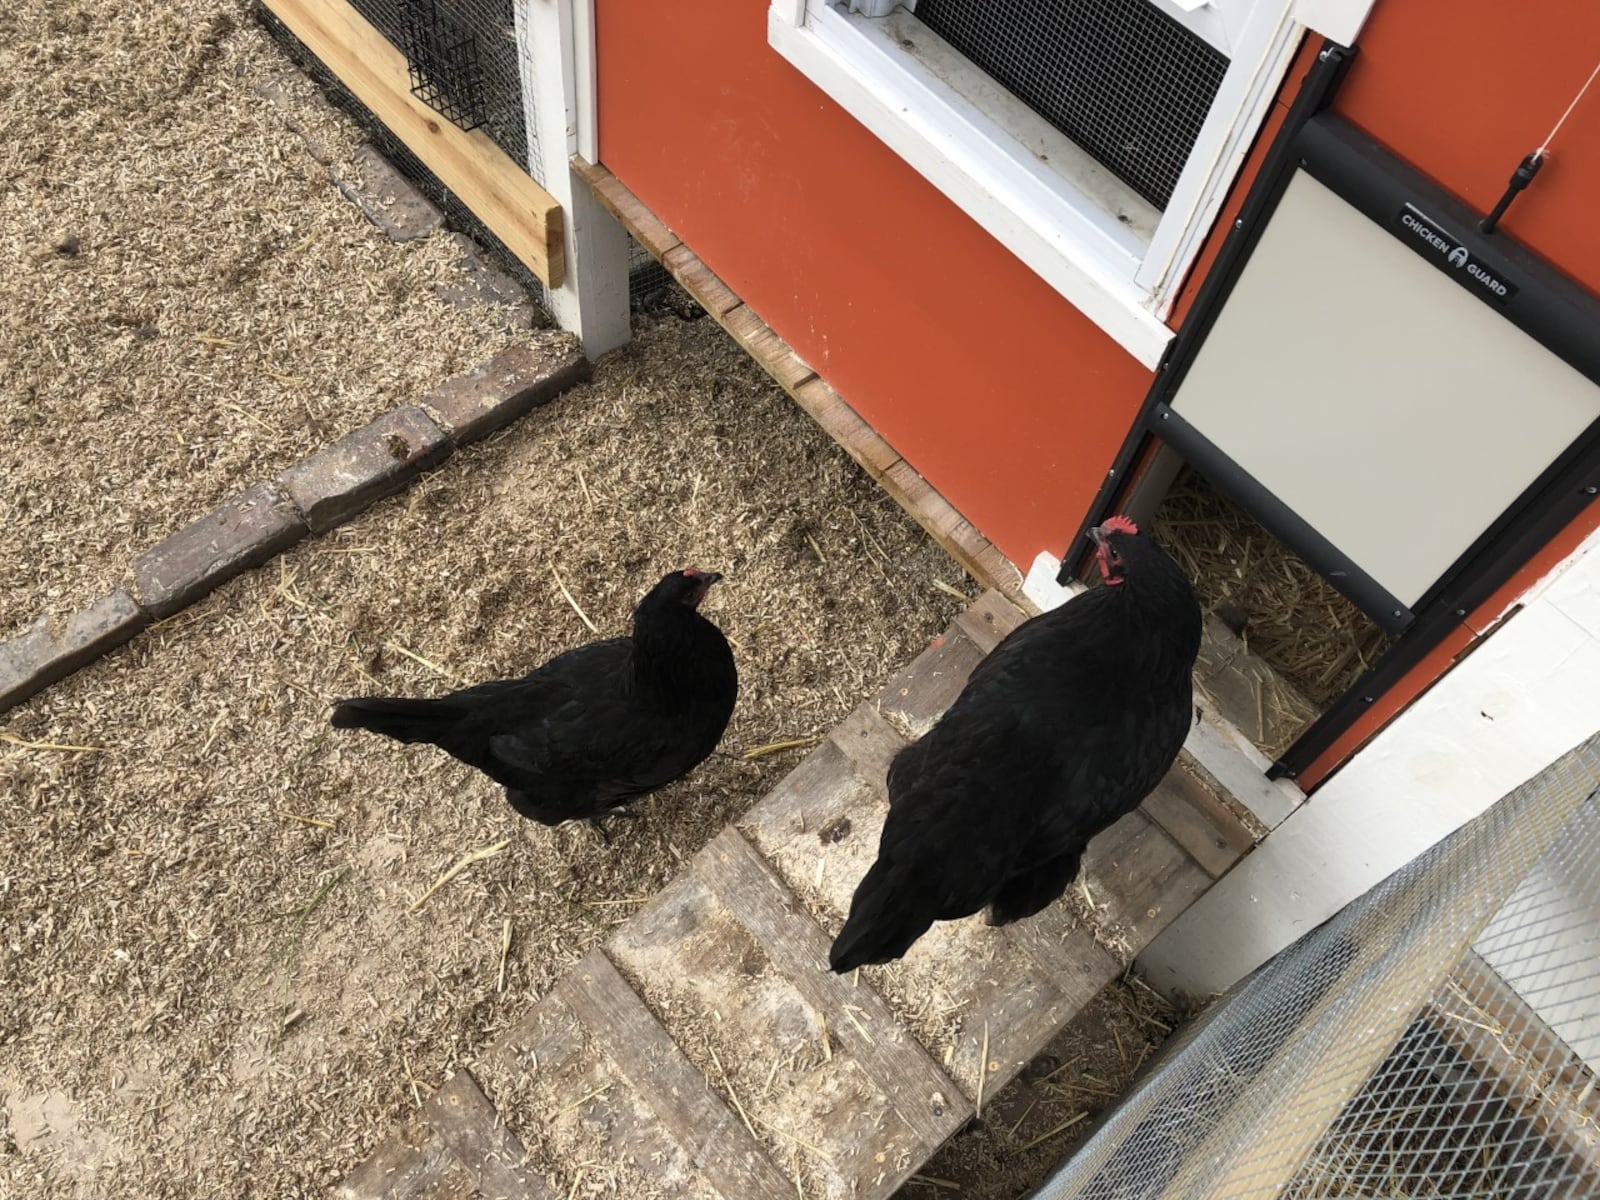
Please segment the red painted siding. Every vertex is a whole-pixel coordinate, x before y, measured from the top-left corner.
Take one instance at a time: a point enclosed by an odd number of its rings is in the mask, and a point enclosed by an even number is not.
[[[1041,548],[1060,552],[1116,454],[1150,382],[1150,373],[766,45],[767,0],[716,0],[666,5],[648,0],[597,0],[600,159],[1012,560],[1026,566]]]
[[[1451,0],[1380,0],[1358,40],[1359,53],[1334,103],[1337,110],[1396,153],[1483,212],[1495,205],[1521,158],[1537,148],[1600,60],[1600,5],[1590,0]],[[1600,207],[1600,87],[1598,83],[1578,106],[1550,147],[1547,163],[1532,185],[1514,202],[1500,228],[1555,263],[1590,290],[1600,292],[1600,237],[1594,220]]]

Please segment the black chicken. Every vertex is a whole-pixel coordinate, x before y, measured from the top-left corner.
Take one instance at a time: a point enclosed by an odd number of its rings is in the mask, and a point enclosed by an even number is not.
[[[505,786],[510,805],[523,816],[547,825],[580,818],[596,821],[603,814],[679,779],[713,752],[730,718],[737,695],[737,674],[731,650],[720,629],[696,610],[720,574],[690,568],[665,575],[635,608],[632,635],[589,643],[562,653],[522,679],[489,682],[433,699],[370,697],[339,701],[330,719],[336,728],[364,728],[405,743],[432,743]]]
[[[1022,624],[975,669],[959,697],[926,736],[898,752],[887,773],[890,806],[876,860],[854,892],[848,919],[831,949],[830,962],[836,973],[899,958],[937,920],[955,920],[989,907],[989,924],[1002,925],[1033,915],[1065,893],[1090,839],[1139,805],[1172,767],[1193,717],[1191,675],[1201,639],[1202,617],[1191,585],[1174,562],[1126,517],[1113,517],[1091,532],[1105,584]]]

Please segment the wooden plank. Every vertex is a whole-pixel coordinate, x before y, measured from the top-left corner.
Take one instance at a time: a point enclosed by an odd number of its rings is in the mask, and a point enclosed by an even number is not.
[[[906,1036],[884,1001],[868,988],[854,986],[827,969],[829,941],[751,845],[731,827],[718,836],[691,862],[695,872],[739,918],[778,968],[812,1005],[827,1014],[832,1037],[845,1046],[871,1079],[893,1099],[897,1110],[931,1150],[968,1120],[972,1110],[958,1089],[915,1040]]]
[[[589,163],[580,156],[572,156],[571,166],[590,186],[599,201],[647,251],[659,260],[683,242],[614,175],[604,167]]]
[[[1213,878],[1219,878],[1254,846],[1254,838],[1250,831],[1211,791],[1186,756],[1181,756],[1158,787],[1141,805],[1142,811],[1159,825]]]
[[[997,589],[1020,603],[1023,598],[1023,575],[998,548],[965,518],[961,518],[951,530],[949,536],[953,544],[962,548],[963,556],[962,561],[971,561],[969,573],[984,586]]]
[[[814,377],[813,369],[781,339],[760,316],[746,305],[739,305],[716,318],[724,327],[787,392]]]
[[[1592,1180],[1600,1180],[1600,1092],[1589,1069],[1478,953],[1469,950],[1441,989],[1423,1006],[1422,1017],[1482,1076],[1505,1103],[1544,1137],[1551,1147]]]
[[[1124,970],[1123,965],[1095,941],[1092,934],[1074,918],[1065,904],[1056,903],[1035,916],[1004,927],[1005,934],[1032,957],[1047,973],[1075,1012],[1084,1007]]]
[[[1183,849],[1145,815],[1137,811],[1129,814],[1091,841],[1080,874],[1080,881],[1087,881],[1095,907],[1096,921],[1112,932],[1125,961],[1129,961],[1209,887],[1212,880]]]
[[[956,618],[956,623],[983,653],[988,654],[1007,636],[1028,619],[1024,612],[997,589],[990,588]]]
[[[557,202],[481,130],[463,131],[412,95],[406,58],[344,0],[264,0],[267,7],[312,54],[440,179],[530,271],[552,288],[560,287],[565,273],[562,212]]]
[[[958,698],[970,674],[984,658],[984,654],[959,625],[953,624],[908,665],[889,679],[877,696],[878,709],[908,741],[920,738],[929,731],[948,707]]]
[[[704,1163],[697,1136],[686,1146],[613,1057],[610,1031],[579,1016],[570,1002],[571,980],[561,981],[484,1053],[475,1072],[500,1113],[519,1126],[536,1130],[557,1196],[568,1196],[579,1183],[614,1194],[703,1199],[712,1193],[701,1178]],[[699,1090],[705,1083],[695,1076]]]
[[[894,492],[932,535],[954,553],[950,536],[962,519],[959,513],[938,493],[936,489],[907,462],[902,459],[885,473],[884,484]],[[965,548],[960,548],[962,552],[955,556],[966,562]]]
[[[886,775],[890,761],[906,743],[904,737],[883,716],[874,703],[860,705],[830,733],[829,740],[839,746],[852,763],[856,771],[881,794],[886,794]]]
[[[470,1181],[435,1127],[415,1114],[395,1129],[333,1192],[337,1200],[445,1200],[453,1196],[470,1197]]]
[[[1267,780],[1265,772],[1269,764],[1260,753],[1237,729],[1206,716],[1192,726],[1185,740],[1184,750],[1219,789],[1241,805],[1267,829],[1274,828],[1304,802],[1305,796],[1287,780]]]
[[[548,1200],[553,1196],[539,1173],[529,1169],[526,1150],[504,1124],[471,1075],[463,1068],[436,1093],[428,1106],[430,1123],[439,1131],[443,1141],[472,1178],[478,1194],[498,1200]]]
[[[886,471],[901,459],[899,453],[884,439],[829,385],[819,377],[807,381],[798,386],[792,394],[801,407],[875,479],[881,482]]]
[[[599,1036],[609,1057],[716,1190],[728,1200],[786,1200],[792,1188],[740,1120],[707,1087],[706,1082],[603,953],[594,948],[557,985],[563,997],[576,1014]]]
[[[740,298],[685,245],[680,244],[667,252],[661,261],[671,274],[700,305],[716,319],[742,304]]]
[[[837,1019],[815,1005],[771,957],[740,917],[691,869],[613,935],[607,952],[647,999],[666,1030],[777,1163],[801,1180],[807,1195],[821,1197],[887,1197],[934,1148],[899,1111],[904,1103],[876,1080],[832,1026]]]

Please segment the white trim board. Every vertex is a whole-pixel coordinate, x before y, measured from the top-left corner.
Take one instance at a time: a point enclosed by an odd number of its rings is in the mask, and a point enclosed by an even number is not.
[[[545,179],[539,181],[561,206],[566,270],[561,287],[546,290],[546,301],[558,325],[580,336],[586,356],[592,360],[630,340],[631,328],[628,281],[628,235],[569,166],[573,151],[594,137],[595,105],[591,0],[517,0],[513,8],[526,122],[530,136],[530,156],[535,143]]]
[[[1369,745],[1148,946],[1138,960],[1157,987],[1204,996],[1224,989],[1600,729],[1600,533],[1595,534],[1523,598],[1523,606],[1475,651],[1375,737]]]

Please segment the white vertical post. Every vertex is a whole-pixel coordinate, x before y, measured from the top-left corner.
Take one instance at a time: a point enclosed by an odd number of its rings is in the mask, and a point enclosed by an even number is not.
[[[578,150],[578,130],[587,130],[585,157],[595,160],[595,75],[592,0],[516,0],[514,8],[524,106],[532,153],[535,144],[544,177],[538,181],[561,204],[564,234],[565,274],[562,287],[546,290],[553,318],[562,328],[578,333],[588,358],[593,359],[629,341],[628,235],[595,198],[587,183],[571,171],[568,158]]]

